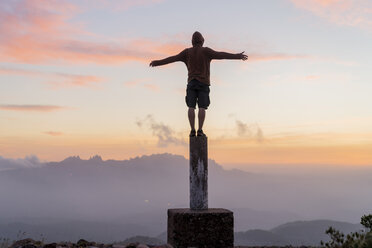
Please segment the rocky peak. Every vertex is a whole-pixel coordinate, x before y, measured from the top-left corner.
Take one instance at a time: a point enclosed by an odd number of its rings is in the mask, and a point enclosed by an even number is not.
[[[98,155],[96,155],[94,156],[89,158],[89,161],[100,162],[102,162],[102,157]]]

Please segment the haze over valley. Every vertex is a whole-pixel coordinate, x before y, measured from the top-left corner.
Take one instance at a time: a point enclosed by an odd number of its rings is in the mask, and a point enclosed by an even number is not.
[[[7,230],[7,235],[12,238],[16,238],[17,227],[25,229],[25,225],[35,225],[39,228],[28,228],[32,230],[54,230],[43,234],[48,239],[56,240],[68,237],[74,239],[81,235],[104,241],[111,241],[120,237],[125,238],[136,235],[157,236],[166,230],[167,208],[189,208],[188,160],[181,156],[169,154],[158,154],[149,156],[144,156],[122,161],[110,160],[103,161],[98,155],[84,161],[77,156],[67,158],[60,162],[40,162],[35,156],[17,160],[0,157],[0,227]],[[227,170],[213,160],[209,160],[209,208],[227,208],[234,211],[236,232],[243,232],[253,229],[263,229],[268,230],[287,222],[302,220],[328,219],[353,223],[358,223],[362,215],[371,212],[372,200],[369,193],[372,183],[371,169],[367,167],[356,168],[324,166],[321,171],[302,166],[295,167],[291,170],[284,170],[282,166],[251,166],[253,172],[238,170]],[[103,227],[107,232],[102,232]]]

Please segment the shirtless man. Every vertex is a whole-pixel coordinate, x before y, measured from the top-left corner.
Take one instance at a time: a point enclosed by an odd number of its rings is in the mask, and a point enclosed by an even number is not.
[[[186,93],[186,103],[188,107],[188,117],[191,129],[190,133],[190,137],[196,136],[205,136],[202,129],[204,123],[206,110],[210,103],[209,95],[210,89],[209,90],[210,82],[210,62],[214,59],[232,59],[247,60],[248,56],[243,52],[235,54],[224,52],[218,52],[207,47],[203,47],[204,39],[200,32],[194,32],[192,39],[192,47],[184,49],[183,51],[176,55],[160,60],[155,60],[150,63],[150,67],[160,66],[179,61],[183,62],[186,64],[188,71],[188,81]],[[199,109],[198,113],[198,132],[195,131],[195,114],[196,102]]]

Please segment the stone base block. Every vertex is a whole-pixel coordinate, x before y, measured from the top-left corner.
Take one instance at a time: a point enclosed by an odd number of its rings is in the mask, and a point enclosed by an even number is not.
[[[233,212],[226,209],[210,209],[202,210],[180,209],[168,209],[168,243],[176,248],[186,248],[190,247],[205,248],[232,248],[234,245],[234,233],[233,229],[234,223]]]

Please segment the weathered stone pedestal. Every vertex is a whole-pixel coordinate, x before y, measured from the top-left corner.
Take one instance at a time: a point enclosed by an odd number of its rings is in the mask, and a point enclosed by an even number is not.
[[[233,212],[225,209],[213,209],[211,208],[206,210],[176,209],[168,209],[168,243],[177,248],[186,248],[190,247],[205,248],[232,248],[234,243],[234,236],[233,227],[234,223],[233,218]]]
[[[168,243],[176,248],[187,248],[191,247],[202,248],[232,248],[234,243],[234,233],[233,229],[234,223],[233,212],[225,209],[212,208],[208,208],[208,168],[207,137],[190,137],[190,209],[168,209]]]
[[[206,136],[202,137],[190,137],[190,149],[189,147],[190,155],[189,159],[190,163],[190,171],[189,175],[190,185],[190,209],[197,210],[208,209],[208,158],[207,137]]]

